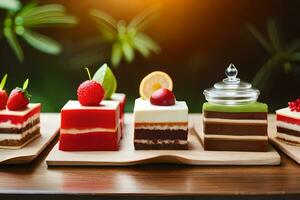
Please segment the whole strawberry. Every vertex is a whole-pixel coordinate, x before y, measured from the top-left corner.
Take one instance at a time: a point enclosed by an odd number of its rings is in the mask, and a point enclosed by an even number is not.
[[[93,80],[91,80],[90,72],[89,72],[88,68],[85,68],[87,71],[89,78],[90,79],[81,83],[77,90],[78,101],[79,101],[81,105],[86,106],[98,106],[103,99],[104,97],[105,92],[102,86],[97,82]]]
[[[9,96],[7,104],[7,108],[10,110],[16,111],[17,110],[22,110],[26,108],[29,103],[29,102],[31,95],[27,92],[26,88],[27,89],[29,81],[29,79],[25,79],[27,80],[25,81],[22,88],[20,88],[18,87],[12,90]]]
[[[5,109],[6,107],[7,102],[8,98],[8,96],[5,90],[4,91],[5,82],[6,84],[7,74],[5,74],[1,81],[0,86],[0,110]]]

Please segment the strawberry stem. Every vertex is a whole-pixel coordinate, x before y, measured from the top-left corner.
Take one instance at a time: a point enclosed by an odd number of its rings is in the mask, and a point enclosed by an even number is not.
[[[0,89],[1,91],[4,87],[6,82],[7,76],[7,74],[5,74],[1,81],[0,85]]]
[[[89,80],[91,80],[91,76],[88,68],[86,66],[85,69],[86,70],[88,74]]]

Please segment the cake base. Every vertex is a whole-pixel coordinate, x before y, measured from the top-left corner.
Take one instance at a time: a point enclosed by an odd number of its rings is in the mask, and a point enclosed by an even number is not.
[[[18,149],[22,148],[37,138],[41,136],[40,131],[40,129],[37,129],[37,130],[27,135],[23,138],[20,140],[4,140],[0,142],[0,149]]]

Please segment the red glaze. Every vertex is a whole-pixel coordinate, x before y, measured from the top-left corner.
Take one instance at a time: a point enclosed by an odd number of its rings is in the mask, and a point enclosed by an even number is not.
[[[93,80],[88,80],[84,82],[78,87],[77,93],[78,99],[81,105],[86,106],[98,106],[103,99],[104,97],[105,92],[102,86],[97,82]]]
[[[7,108],[10,110],[16,111],[25,109],[29,103],[29,99],[26,96],[25,91],[19,88],[14,88],[16,89],[12,90],[9,96],[7,103]]]
[[[281,115],[276,114],[278,115],[276,115],[276,120],[279,121],[281,121],[292,124],[300,125],[300,119],[297,119]]]
[[[122,135],[123,137],[124,123],[124,113],[126,101],[126,95],[122,93],[116,93],[112,95],[111,100],[118,101],[120,102],[120,117],[121,129]]]
[[[7,104],[8,96],[5,90],[0,90],[0,110],[5,109]]]
[[[38,113],[40,113],[41,109],[41,104],[36,104],[35,106],[31,108],[27,108],[26,110],[22,111],[21,110],[21,114],[17,114],[14,112],[10,112],[4,111],[0,112],[0,123],[9,121],[13,124],[20,124],[28,120],[28,118],[29,118]],[[5,112],[7,113],[2,113]]]
[[[156,91],[151,95],[150,100],[151,104],[155,105],[166,106],[174,105],[176,100],[175,101],[175,97],[173,93],[173,92],[165,88],[162,88]]]
[[[300,112],[300,98],[296,100],[288,103],[288,105],[291,111],[294,112],[295,111],[296,112]]]

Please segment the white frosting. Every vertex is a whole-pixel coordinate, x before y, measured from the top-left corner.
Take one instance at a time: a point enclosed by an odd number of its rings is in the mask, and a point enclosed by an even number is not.
[[[277,114],[288,117],[298,119],[300,120],[300,112],[292,112],[288,107],[286,108],[280,109],[276,111],[276,115]]]
[[[279,127],[280,127],[296,131],[299,131],[300,133],[300,125],[292,124],[280,121],[276,121],[276,125]]]
[[[188,143],[188,141],[186,140],[151,140],[139,139],[135,139],[134,141],[135,143],[146,144],[152,145],[157,144],[178,144],[183,145]]]
[[[187,130],[188,128],[187,124],[186,126],[173,125],[175,126],[166,125],[162,126],[163,125],[148,125],[146,126],[138,126],[134,128],[137,129],[142,129],[157,130]]]
[[[30,123],[31,123],[35,120],[39,118],[40,114],[38,113],[34,115],[28,118],[29,119],[25,121],[25,122],[17,124],[12,124],[10,120],[5,122],[0,123],[0,128],[15,128],[20,129],[25,127]]]
[[[62,109],[63,110],[86,110],[84,109],[93,110],[116,110],[118,107],[120,103],[119,101],[115,101],[105,100],[101,101],[100,105],[98,106],[83,106],[77,101],[71,100],[67,102]]]
[[[162,106],[152,105],[149,100],[144,100],[140,98],[139,98],[135,100],[134,111],[134,121],[137,122],[150,122],[157,123],[162,122],[160,123],[169,122],[187,122],[188,120],[188,109],[187,104],[183,101],[176,101],[175,105],[169,106]]]
[[[0,141],[5,140],[19,140],[23,138],[27,135],[35,131],[40,128],[40,124],[36,124],[36,125],[27,130],[20,134],[14,133],[0,133]]]
[[[25,115],[37,107],[40,106],[40,103],[32,103],[28,104],[27,108],[23,110],[17,111],[13,111],[6,109],[8,108],[1,110],[0,111],[0,115],[4,115],[17,116],[23,116]]]
[[[293,142],[300,143],[300,137],[295,136],[282,133],[277,132],[277,137],[288,141]]]
[[[122,100],[127,96],[125,94],[121,93],[115,93],[111,96],[111,100],[123,101]]]
[[[246,119],[228,119],[212,118],[205,118],[204,116],[203,121],[206,122],[212,122],[226,124],[226,123],[233,124],[231,123],[238,124],[247,124],[251,125],[256,124],[267,124],[267,120],[262,120]]]
[[[207,134],[203,137],[210,139],[216,139],[233,140],[268,140],[268,136],[243,136],[227,135],[215,135]]]
[[[98,128],[97,128],[92,128],[94,129],[82,129],[84,130],[76,129],[61,129],[60,132],[64,134],[80,134],[84,133],[97,132],[116,132],[117,128],[115,129]]]

